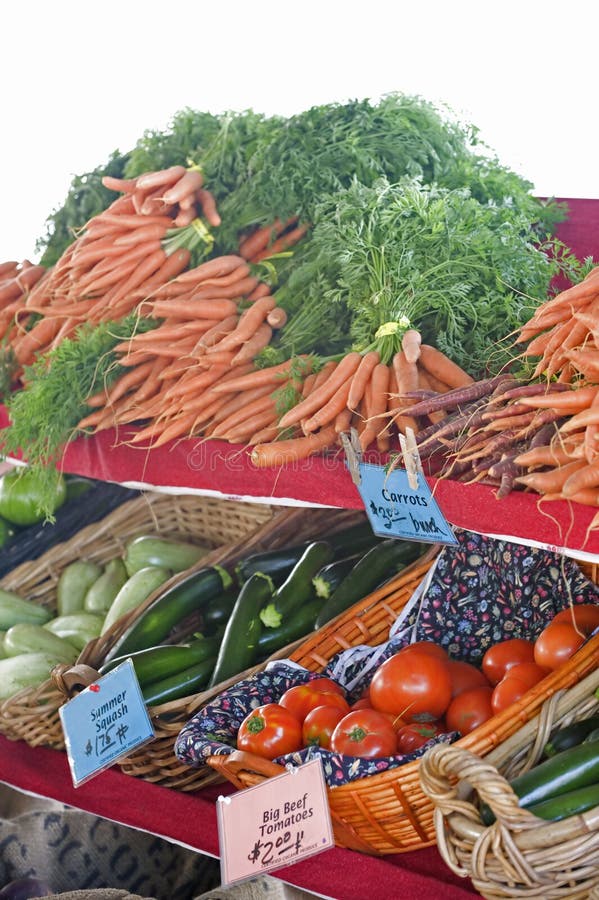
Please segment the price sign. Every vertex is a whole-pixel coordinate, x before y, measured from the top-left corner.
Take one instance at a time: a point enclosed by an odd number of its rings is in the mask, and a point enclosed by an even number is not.
[[[295,863],[331,847],[334,843],[330,813],[321,761],[315,759],[230,796],[218,798],[217,808],[221,863],[221,880],[224,885],[235,883],[268,871]]]
[[[365,509],[374,532],[378,535],[433,543],[456,544],[456,539],[450,526],[440,510],[424,477],[419,477],[416,489],[411,485],[408,472],[404,469],[396,468],[389,472],[381,466],[359,462],[359,482],[357,486],[364,503]]]
[[[115,762],[154,737],[154,732],[131,660],[127,659],[96,682],[88,686],[59,710],[73,783],[77,787]]]

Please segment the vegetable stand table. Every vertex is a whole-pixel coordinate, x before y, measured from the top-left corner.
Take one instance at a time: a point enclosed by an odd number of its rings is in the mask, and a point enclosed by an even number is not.
[[[65,471],[103,480],[173,492],[196,492],[272,503],[335,506],[349,508],[363,508],[361,498],[350,477],[341,451],[334,457],[312,457],[300,463],[279,469],[256,469],[250,461],[248,450],[220,441],[181,440],[155,449],[149,453],[131,450],[125,443],[127,430],[122,428],[118,435],[111,431],[104,431],[92,438],[81,438],[68,446],[63,461]],[[538,495],[515,491],[501,501],[496,498],[494,488],[483,484],[469,484],[431,479],[437,501],[447,520],[455,526],[523,543],[548,547],[594,562],[599,555],[599,532],[588,530],[596,511],[592,508],[564,501],[539,502]],[[558,227],[558,236],[582,259],[589,257],[599,258],[599,199],[557,198],[569,208],[569,218]],[[6,411],[0,407],[0,426],[7,424]]]
[[[0,781],[22,791],[56,800],[98,816],[151,833],[215,857],[219,855],[215,805],[216,798],[233,790],[229,785],[210,786],[195,794],[182,793],[124,775],[115,768],[109,769],[75,789],[72,784],[66,754],[44,747],[33,748],[23,742],[14,743],[0,735]],[[306,891],[337,900],[358,900],[366,896],[376,896],[378,900],[395,900],[399,897],[414,898],[421,900],[465,900],[479,896],[468,881],[455,876],[443,862],[435,848],[385,857],[372,857],[335,847],[303,861],[272,873],[276,877]]]

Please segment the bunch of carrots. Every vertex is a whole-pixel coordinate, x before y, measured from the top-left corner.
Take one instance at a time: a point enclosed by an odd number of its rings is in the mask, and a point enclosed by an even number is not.
[[[11,346],[21,370],[32,363],[37,355],[48,352],[67,336],[71,336],[81,323],[116,320],[131,313],[139,302],[187,268],[191,259],[190,248],[202,240],[210,247],[209,232],[198,217],[200,209],[209,225],[218,225],[220,221],[212,196],[203,186],[201,173],[179,165],[157,172],[148,173],[129,181],[106,177],[102,180],[106,187],[124,192],[107,210],[91,219],[51,270],[30,291],[22,307],[14,312]]]
[[[470,482],[480,481],[495,485],[500,498],[516,488],[534,491],[547,500],[567,500],[599,507],[599,329],[594,318],[599,307],[599,267],[595,267],[581,282],[542,304],[517,335],[516,343],[529,342],[522,357],[538,357],[531,380],[518,380],[508,373],[473,383],[464,388],[419,399],[415,395],[405,396],[400,415],[417,418],[445,413],[445,419],[418,430],[417,439],[420,455],[438,476]]]
[[[9,345],[17,334],[16,318],[23,309],[31,291],[47,274],[47,269],[40,265],[35,265],[26,259],[21,262],[9,261],[0,264],[0,340]]]

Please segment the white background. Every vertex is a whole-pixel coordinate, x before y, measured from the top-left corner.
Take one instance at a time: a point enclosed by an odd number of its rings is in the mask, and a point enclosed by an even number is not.
[[[401,0],[301,0],[295,3],[266,0],[198,0],[191,2],[144,0],[77,0],[22,0],[1,4],[0,84],[2,89],[0,260],[36,260],[35,241],[44,233],[46,216],[63,203],[72,177],[104,164],[113,150],[129,151],[146,129],[165,128],[175,113],[186,107],[216,113],[250,108],[266,114],[293,114],[316,104],[367,98],[374,100],[391,91],[417,94],[434,103],[447,105],[464,121],[472,122],[502,162],[529,180],[539,196],[599,198],[598,32],[599,6],[595,0],[551,2]]]

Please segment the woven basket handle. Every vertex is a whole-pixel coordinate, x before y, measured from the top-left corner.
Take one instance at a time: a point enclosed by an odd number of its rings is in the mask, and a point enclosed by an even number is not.
[[[438,744],[430,749],[419,764],[419,776],[422,789],[431,799],[439,811],[445,816],[458,813],[465,816],[481,829],[485,828],[478,809],[473,802],[460,799],[459,793],[460,781],[466,782],[476,790],[481,800],[489,806],[498,821],[519,829],[538,826],[538,819],[528,811],[519,806],[518,798],[505,778],[499,774],[496,768],[472,752],[453,745]]]
[[[72,665],[64,664],[58,664],[51,670],[50,675],[52,680],[63,695],[68,699],[83,689],[94,683],[100,676],[98,672],[89,666],[82,664],[76,664]]]
[[[235,750],[229,755],[216,755],[208,758],[207,763],[229,781],[235,785],[239,790],[249,786],[239,776],[244,773],[261,776],[268,778],[283,774],[286,770],[284,767],[262,757],[243,751]]]

